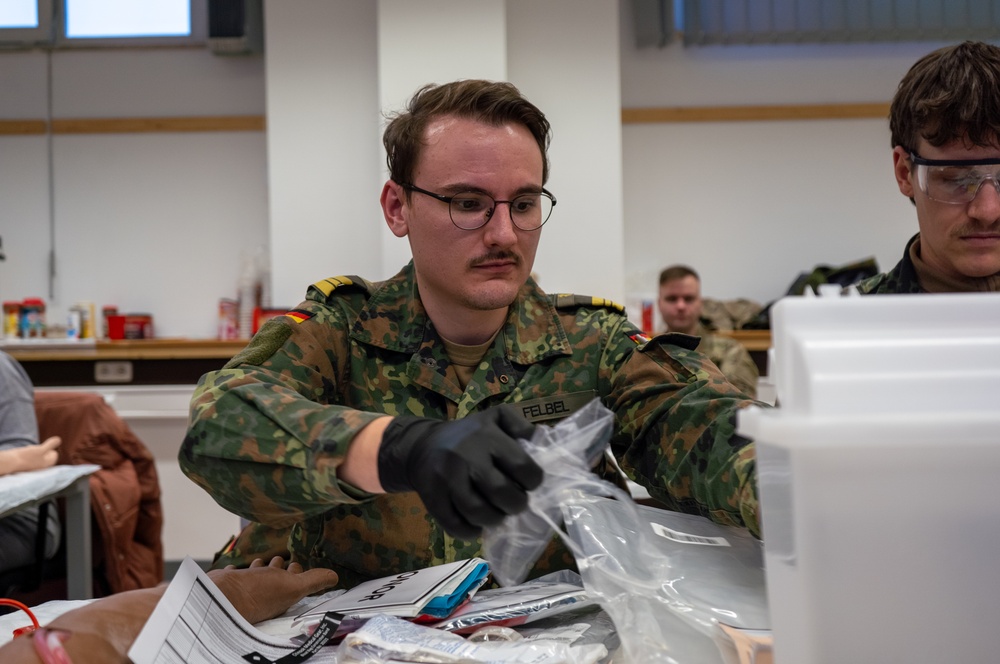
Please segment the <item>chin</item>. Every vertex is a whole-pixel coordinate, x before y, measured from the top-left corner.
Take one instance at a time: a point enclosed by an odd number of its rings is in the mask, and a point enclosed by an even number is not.
[[[959,261],[955,266],[955,270],[959,273],[970,278],[980,278],[992,276],[1000,273],[1000,256],[995,257],[991,256],[987,257],[981,256],[976,258],[968,257],[972,260]]]
[[[1000,274],[1000,265],[992,265],[983,267],[977,266],[960,270],[960,273],[966,277],[971,278],[985,278]]]
[[[484,311],[491,311],[509,307],[512,302],[516,299],[519,289],[512,284],[501,287],[493,286],[494,287],[480,289],[474,292],[468,293],[465,298],[466,305],[475,310]]]

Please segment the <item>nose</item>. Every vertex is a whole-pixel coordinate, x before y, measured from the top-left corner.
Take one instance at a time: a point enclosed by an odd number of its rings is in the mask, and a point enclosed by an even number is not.
[[[993,177],[988,177],[982,181],[968,209],[970,217],[989,223],[992,223],[1000,219],[1000,181]],[[991,186],[986,186],[988,182]]]
[[[485,231],[485,237],[487,244],[497,246],[511,246],[517,242],[516,229],[510,211],[510,202],[504,201],[497,202],[484,227]],[[500,211],[502,205],[507,204],[504,212]]]

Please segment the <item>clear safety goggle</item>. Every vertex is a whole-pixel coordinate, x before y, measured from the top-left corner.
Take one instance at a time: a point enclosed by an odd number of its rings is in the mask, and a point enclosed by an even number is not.
[[[919,189],[933,200],[951,204],[966,204],[974,199],[985,182],[990,181],[1000,195],[1000,158],[972,160],[944,160],[924,159],[911,150],[910,159],[914,166]]]

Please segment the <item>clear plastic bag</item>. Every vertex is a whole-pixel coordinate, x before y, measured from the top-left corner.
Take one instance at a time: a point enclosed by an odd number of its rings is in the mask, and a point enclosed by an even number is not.
[[[561,505],[578,493],[611,496],[631,501],[630,497],[619,488],[596,477],[591,470],[607,448],[613,422],[609,411],[596,399],[554,426],[538,425],[530,441],[521,441],[528,453],[545,471],[543,483],[529,494],[528,508],[517,515],[509,516],[498,526],[483,531],[483,550],[494,577],[503,587],[522,583],[555,532],[561,519]],[[564,540],[574,554],[573,542],[562,533]]]
[[[720,625],[760,633],[769,627],[761,543],[743,529],[721,526],[701,517],[636,505],[625,492],[595,476],[589,469],[606,446],[614,416],[596,400],[554,427],[539,426],[526,449],[545,471],[544,483],[529,495],[529,509],[484,532],[484,553],[500,583],[513,584],[523,579],[555,531],[574,555],[586,588],[614,620],[629,663],[697,664],[741,661],[732,637]],[[565,533],[557,524],[565,522]]]

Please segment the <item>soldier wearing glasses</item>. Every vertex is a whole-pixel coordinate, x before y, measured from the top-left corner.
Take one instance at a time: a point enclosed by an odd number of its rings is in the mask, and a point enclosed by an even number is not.
[[[313,285],[298,308],[267,323],[239,356],[202,379],[193,398],[189,431],[179,456],[182,469],[224,507],[254,522],[216,559],[216,567],[286,551],[302,565],[335,567],[345,587],[375,577],[480,555],[480,531],[525,508],[529,491],[541,483],[543,472],[523,451],[516,439],[530,437],[536,423],[553,423],[598,396],[616,415],[611,447],[624,468],[666,505],[758,531],[754,446],[734,433],[734,412],[751,402],[681,335],[645,339],[616,304],[590,297],[545,294],[529,276],[542,230],[557,204],[547,189],[549,123],[511,84],[472,80],[422,88],[383,133],[390,175],[379,200],[392,233],[409,241],[413,260],[388,281],[373,283],[356,276],[330,278]],[[554,540],[533,573],[573,566],[571,556]]]
[[[890,110],[894,170],[899,190],[916,205],[919,233],[910,240],[901,261],[890,271],[859,283],[860,292],[874,294],[997,291],[1000,280],[1000,48],[985,43],[967,42],[932,52],[915,63],[899,85]]]

